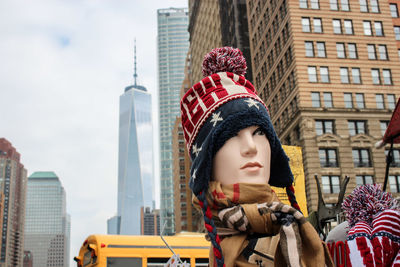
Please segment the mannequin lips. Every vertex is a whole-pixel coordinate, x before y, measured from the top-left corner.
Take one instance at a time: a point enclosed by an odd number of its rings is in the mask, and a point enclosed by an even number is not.
[[[260,163],[256,162],[249,162],[247,163],[240,168],[241,169],[245,169],[249,168],[254,169],[258,169],[263,167]]]

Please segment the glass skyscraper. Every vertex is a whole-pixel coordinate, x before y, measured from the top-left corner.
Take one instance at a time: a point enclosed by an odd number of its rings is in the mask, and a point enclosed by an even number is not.
[[[167,9],[158,9],[158,66],[159,88],[159,111],[160,133],[160,170],[161,212],[161,228],[166,224],[164,234],[172,234],[175,232],[174,225],[173,164],[172,153],[172,132],[176,118],[180,113],[180,90],[184,76],[185,59],[187,54],[189,45],[188,20],[188,8],[171,8]]]
[[[35,172],[28,178],[27,187],[25,230],[25,236],[24,247],[25,251],[30,251],[33,258],[33,267],[54,266],[63,266],[68,267],[70,259],[70,218],[66,211],[66,194],[60,180],[54,172]]]
[[[135,79],[135,85],[126,87],[124,94],[120,96],[120,114],[119,137],[118,189],[118,206],[117,215],[108,220],[108,234],[135,235],[140,235],[141,231],[141,222],[140,217],[141,211],[141,207],[149,207],[154,208],[154,203],[153,192],[154,188],[153,175],[153,149],[152,116],[151,94],[143,86],[137,85]],[[134,76],[136,79],[136,70]]]

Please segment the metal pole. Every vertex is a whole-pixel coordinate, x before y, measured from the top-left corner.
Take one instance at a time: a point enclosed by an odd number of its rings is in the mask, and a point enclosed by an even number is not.
[[[165,221],[161,231],[160,236],[162,240],[170,251],[172,252],[175,257],[176,255],[176,257],[178,260],[180,264],[184,264],[183,263],[180,258],[179,255],[176,254],[166,241],[163,237],[163,233],[167,222]]]

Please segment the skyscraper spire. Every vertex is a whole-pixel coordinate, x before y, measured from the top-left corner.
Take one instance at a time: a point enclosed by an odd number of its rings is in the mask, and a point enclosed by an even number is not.
[[[135,37],[134,44],[134,76],[133,74],[134,80],[134,85],[136,88],[137,84],[137,78],[136,63],[136,39]]]

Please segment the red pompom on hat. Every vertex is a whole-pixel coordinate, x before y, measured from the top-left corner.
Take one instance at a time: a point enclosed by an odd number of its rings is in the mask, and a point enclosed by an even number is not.
[[[205,56],[203,60],[202,72],[204,77],[206,77],[219,72],[231,72],[243,76],[246,74],[247,66],[246,61],[242,53],[238,48],[226,47],[222,47],[220,48],[216,48],[207,54]]]

